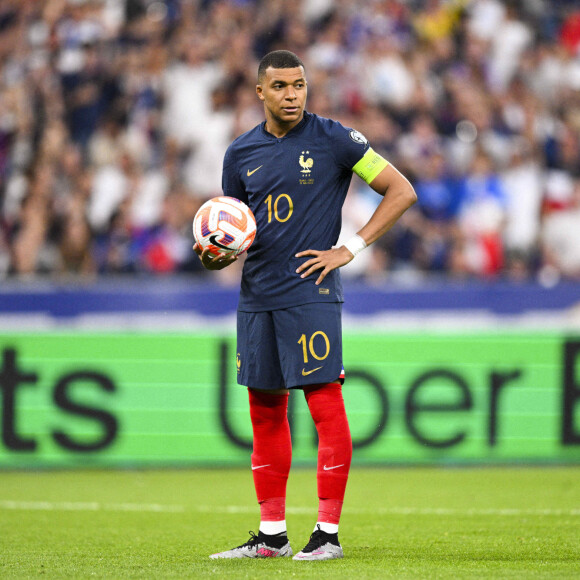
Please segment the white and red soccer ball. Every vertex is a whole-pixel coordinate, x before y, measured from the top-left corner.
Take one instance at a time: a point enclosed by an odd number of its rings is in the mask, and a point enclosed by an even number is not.
[[[232,197],[220,196],[211,199],[203,204],[197,212],[193,221],[193,232],[195,240],[203,250],[209,248],[210,253],[216,256],[236,256],[241,254],[249,248],[253,242],[256,234],[256,223],[254,215],[248,206],[241,201]]]

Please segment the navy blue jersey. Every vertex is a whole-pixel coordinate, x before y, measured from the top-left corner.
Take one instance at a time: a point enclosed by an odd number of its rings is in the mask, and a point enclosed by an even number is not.
[[[315,285],[319,272],[302,279],[296,272],[297,266],[311,258],[295,258],[296,253],[306,250],[328,250],[336,244],[341,230],[341,211],[350,183],[353,168],[361,159],[369,148],[367,140],[359,133],[343,126],[338,122],[305,112],[303,120],[282,138],[277,138],[265,130],[265,122],[237,138],[229,147],[224,158],[223,177],[223,190],[225,195],[235,197],[247,203],[254,213],[257,223],[256,238],[247,255],[243,270],[239,306],[240,311],[255,312],[279,309],[315,302],[343,302],[343,293],[338,269],[331,271],[319,286]]]

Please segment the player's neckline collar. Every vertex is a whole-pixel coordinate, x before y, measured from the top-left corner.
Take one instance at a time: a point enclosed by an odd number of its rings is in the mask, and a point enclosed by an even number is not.
[[[263,135],[269,139],[276,140],[282,140],[287,138],[301,131],[308,122],[311,116],[312,115],[305,110],[302,120],[282,137],[277,137],[266,130],[266,121],[261,122],[261,130]]]

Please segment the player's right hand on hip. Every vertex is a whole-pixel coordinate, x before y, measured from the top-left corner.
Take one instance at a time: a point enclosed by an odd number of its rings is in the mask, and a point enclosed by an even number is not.
[[[204,267],[209,270],[220,270],[228,266],[237,260],[238,256],[226,256],[220,255],[216,256],[210,252],[208,248],[202,251],[201,247],[196,243],[193,247],[193,249],[199,257]]]

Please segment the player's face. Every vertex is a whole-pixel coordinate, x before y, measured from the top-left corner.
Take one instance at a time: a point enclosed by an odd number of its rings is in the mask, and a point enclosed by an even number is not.
[[[256,88],[257,95],[264,103],[267,127],[269,131],[280,136],[286,133],[302,120],[307,96],[307,84],[304,70],[302,66],[295,68],[276,69],[271,67],[266,70],[263,80]]]

